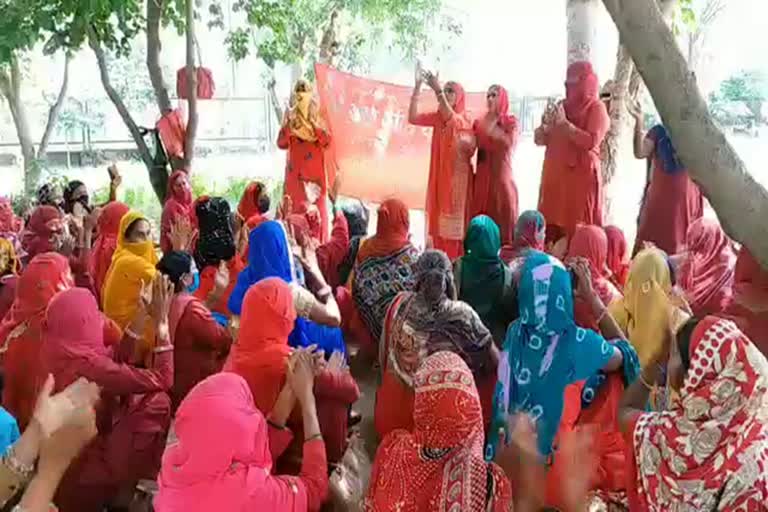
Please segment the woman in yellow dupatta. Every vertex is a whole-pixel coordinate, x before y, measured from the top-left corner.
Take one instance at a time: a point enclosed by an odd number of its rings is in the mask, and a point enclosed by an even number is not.
[[[139,309],[142,287],[152,282],[156,273],[156,266],[158,259],[151,236],[150,225],[145,216],[135,211],[129,211],[121,219],[115,252],[103,286],[102,297],[104,314],[125,330],[134,319]],[[144,362],[153,348],[155,336],[152,322],[146,322],[143,333],[136,333],[140,338],[134,354],[134,362]]]
[[[683,298],[675,293],[669,265],[663,252],[655,248],[649,248],[638,253],[631,263],[628,279],[624,291],[624,298],[612,304],[609,308],[610,313],[617,322],[637,352],[642,368],[650,362],[657,360],[658,353],[664,349],[664,337],[670,327],[676,332],[690,317],[690,309]]]

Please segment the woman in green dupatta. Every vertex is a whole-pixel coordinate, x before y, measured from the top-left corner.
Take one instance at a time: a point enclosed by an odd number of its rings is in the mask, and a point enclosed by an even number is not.
[[[491,333],[497,346],[502,345],[508,325],[517,318],[518,314],[516,286],[510,270],[500,258],[501,240],[499,226],[487,215],[479,215],[470,222],[464,244],[465,255],[456,261],[454,270],[459,299],[469,304],[478,314],[486,327]]]

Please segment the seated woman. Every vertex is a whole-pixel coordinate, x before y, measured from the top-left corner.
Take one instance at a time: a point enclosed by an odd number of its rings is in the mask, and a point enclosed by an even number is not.
[[[248,238],[250,231],[266,220],[271,205],[271,201],[266,187],[263,183],[256,181],[251,181],[246,187],[239,202],[235,217],[235,232],[237,235],[237,244],[238,252],[244,263],[247,263],[248,253]]]
[[[252,285],[268,277],[277,277],[290,284],[299,318],[297,318],[289,339],[290,347],[306,347],[314,344],[329,357],[335,350],[346,354],[346,347],[339,324],[341,320],[337,304],[319,269],[314,254],[308,252],[304,261],[309,282],[313,285],[314,294],[295,282],[293,262],[286,233],[282,225],[276,221],[265,221],[250,232],[249,239],[249,251],[248,266],[239,274],[236,285],[230,297],[228,305],[233,315],[240,315],[245,295]],[[233,318],[233,322],[236,326],[239,319]]]
[[[334,268],[335,260],[330,257],[324,257],[322,253],[318,252],[318,259],[321,265],[321,270],[324,267],[329,270],[323,270],[324,274],[330,276],[329,283],[332,287],[335,282],[337,287],[345,286],[348,282],[351,274],[360,248],[368,234],[369,220],[369,213],[362,200],[358,203],[353,203],[342,208],[342,212],[347,222],[349,241],[343,258]]]
[[[118,233],[121,220],[131,209],[125,204],[120,202],[111,202],[102,209],[99,215],[96,230],[96,236],[90,257],[89,267],[97,296],[97,300],[101,303],[103,286],[117,246]]]
[[[610,274],[607,265],[608,241],[604,229],[598,226],[584,225],[577,225],[569,245],[567,260],[582,258],[589,264],[591,281],[591,285],[599,296],[603,304],[608,306],[621,299],[622,295],[609,279]],[[593,316],[590,305],[577,297],[574,304],[574,316],[577,326],[594,330],[599,330],[598,322],[599,319]]]
[[[742,246],[735,267],[735,282],[733,296],[725,310],[723,316],[733,320],[742,332],[747,335],[764,355],[768,355],[768,274],[753,257],[746,246]]]
[[[213,375],[196,386],[182,403],[176,416],[175,427],[178,441],[167,448],[162,460],[162,468],[158,479],[159,491],[154,503],[155,512],[188,512],[266,510],[293,512],[319,511],[327,493],[328,483],[325,448],[319,428],[313,392],[313,371],[311,359],[304,352],[294,364],[278,401],[267,419],[254,404],[250,389],[242,377],[229,373]],[[295,435],[283,425],[296,400],[301,406],[304,436],[300,438],[303,453],[301,469],[298,476],[273,475],[273,464]]]
[[[125,329],[135,317],[139,308],[141,291],[152,282],[155,276],[158,259],[153,244],[150,223],[141,213],[131,211],[124,215],[120,222],[115,252],[102,289],[102,305],[104,314],[118,325],[121,329]],[[135,333],[140,336],[140,341],[136,346],[136,351],[130,362],[144,365],[150,357],[155,337],[152,324],[147,322],[143,332]]]
[[[171,231],[173,227],[181,223],[186,223],[190,225],[194,225],[194,216],[192,190],[189,181],[189,176],[187,172],[182,170],[177,170],[172,173],[167,182],[167,193],[162,213],[161,224],[160,245],[163,252],[168,252],[174,249],[171,239]]]
[[[358,314],[361,321],[350,334],[359,342],[367,346],[377,346],[381,335],[384,320],[387,310],[398,293],[411,289],[414,283],[413,266],[420,252],[409,241],[409,212],[405,204],[397,199],[390,199],[383,202],[379,208],[376,234],[365,241],[359,249],[352,277],[351,289],[355,307],[351,314]]]
[[[169,325],[171,342],[174,347],[174,383],[170,394],[174,412],[183,399],[196,384],[211,375],[220,372],[232,345],[232,338],[228,329],[216,321],[205,304],[187,291],[193,280],[192,273],[192,258],[187,252],[173,251],[164,255],[157,265],[157,270],[173,284],[175,293],[169,314]]]
[[[450,260],[443,251],[427,250],[415,264],[416,284],[413,292],[401,292],[392,303],[386,315],[379,361],[382,373],[381,385],[377,389],[374,422],[378,435],[382,438],[395,429],[411,430],[413,426],[414,376],[422,361],[433,352],[450,351],[462,357],[474,374],[481,400],[484,424],[488,424],[498,361],[498,353],[490,333],[474,310],[467,304],[457,300]]]
[[[678,273],[679,277],[678,281],[695,316],[700,317],[720,314],[731,299],[736,258],[732,242],[723,231],[716,220],[700,218],[690,224],[686,237],[686,252],[678,257],[682,261]]]
[[[497,348],[502,345],[508,326],[518,317],[518,308],[516,298],[516,284],[511,271],[498,255],[501,245],[500,231],[496,223],[489,216],[481,215],[476,217],[470,222],[464,244],[464,255],[456,261],[454,268],[458,299],[470,305],[479,316],[485,326],[491,333]]]
[[[99,433],[95,440],[86,447],[83,453],[67,471],[58,490],[55,502],[62,512],[100,512],[118,497],[131,496],[139,479],[154,479],[165,444],[171,417],[170,400],[167,393],[173,383],[173,347],[170,343],[168,316],[173,291],[166,278],[159,278],[153,284],[152,302],[148,305],[149,315],[158,339],[153,350],[153,363],[149,369],[137,368],[124,363],[132,351],[135,338],[131,333],[145,320],[140,314],[125,332],[118,351],[113,354],[104,340],[104,319],[92,294],[78,287],[59,293],[48,307],[43,334],[44,338],[42,360],[44,369],[55,377],[56,389],[61,389],[82,376],[101,388],[101,402],[97,412]]]
[[[527,210],[520,215],[515,225],[514,236],[512,243],[504,245],[501,249],[500,256],[505,263],[512,265],[515,261],[519,262],[526,251],[531,249],[539,251],[544,251],[545,247],[546,231],[546,222],[542,214],[535,210]]]
[[[245,379],[251,389],[256,407],[265,414],[273,409],[286,379],[286,364],[290,355],[289,336],[295,329],[297,315],[295,289],[279,278],[270,277],[259,281],[250,287],[243,301],[237,338],[223,370],[239,374]],[[319,371],[314,388],[323,433],[325,438],[329,462],[334,463],[341,459],[347,443],[347,422],[349,407],[359,396],[359,390],[352,376],[340,367],[333,367],[332,362],[344,359],[338,351],[325,368]],[[300,418],[294,415],[291,428],[297,433],[301,431]],[[286,454],[287,458],[300,456],[299,445]]]
[[[194,296],[203,301],[210,311],[223,319],[228,319],[231,314],[227,304],[236,283],[237,276],[246,267],[236,249],[236,243],[232,223],[232,216],[228,202],[224,198],[203,196],[196,200],[194,208],[198,229],[198,237],[194,252],[194,257],[200,276],[199,286],[194,292]]]
[[[41,364],[42,338],[42,329],[46,309],[54,296],[61,291],[71,288],[75,284],[66,257],[56,253],[43,253],[34,257],[18,280],[15,299],[11,308],[0,325],[0,333],[2,362],[4,377],[2,404],[16,419],[21,429],[25,429],[32,417],[37,397],[47,376]]]
[[[768,499],[768,474],[765,470],[768,460],[768,383],[768,362],[747,337],[730,321],[710,316],[700,321],[690,320],[676,336],[668,330],[663,339],[663,348],[653,362],[644,369],[642,377],[624,393],[621,412],[627,446],[629,504],[631,510],[665,511],[674,510],[764,510]],[[681,395],[667,412],[643,412],[648,396],[647,383],[661,385],[668,383]],[[666,377],[662,370],[667,356]]]
[[[628,245],[624,234],[622,230],[615,226],[606,226],[604,229],[608,240],[607,265],[611,273],[610,279],[619,291],[623,290],[626,284],[629,270],[629,260]]]
[[[375,457],[364,507],[370,512],[446,510],[477,511],[509,511],[512,506],[512,492],[509,480],[498,466],[484,462],[482,448],[484,436],[482,425],[482,409],[471,371],[460,356],[451,352],[438,352],[424,359],[413,377],[414,392],[413,430],[396,430],[387,435],[379,446]]]
[[[0,319],[4,318],[14,302],[18,277],[21,270],[21,263],[16,253],[13,241],[5,238],[0,237]]]
[[[670,267],[663,252],[655,248],[650,248],[642,251],[636,255],[631,264],[623,299],[611,305],[609,310],[624,334],[636,350],[642,367],[645,368],[651,361],[655,360],[662,349],[662,335],[670,324],[676,330],[690,318],[688,306],[674,289]]]

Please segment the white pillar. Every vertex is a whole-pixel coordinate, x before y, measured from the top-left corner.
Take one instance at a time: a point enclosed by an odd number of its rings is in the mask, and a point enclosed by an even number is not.
[[[594,64],[596,59],[600,0],[567,0],[566,6],[568,45],[567,63],[569,65],[575,62],[586,61]]]

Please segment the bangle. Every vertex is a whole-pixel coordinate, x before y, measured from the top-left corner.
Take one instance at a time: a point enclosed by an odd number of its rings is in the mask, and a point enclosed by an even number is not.
[[[172,344],[166,344],[164,345],[158,346],[153,349],[154,354],[158,354],[174,350],[174,348]]]
[[[3,464],[13,473],[19,477],[25,480],[29,479],[32,475],[35,469],[34,463],[31,465],[25,465],[18,460],[15,451],[15,446],[11,446],[6,452],[2,459]]]
[[[322,433],[317,433],[319,434],[315,434],[307,438],[306,437],[304,443],[310,442],[316,440],[323,440]]]
[[[126,327],[124,330],[124,334],[129,337],[135,340],[140,340],[141,336],[134,332],[130,327]]]

